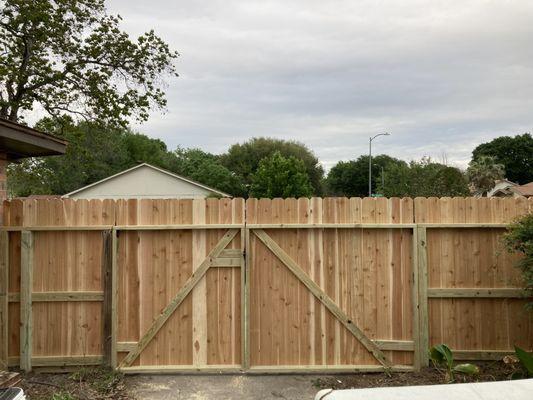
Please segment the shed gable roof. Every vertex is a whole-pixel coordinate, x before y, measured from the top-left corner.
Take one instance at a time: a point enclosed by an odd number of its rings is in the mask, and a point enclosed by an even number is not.
[[[110,176],[101,180],[75,190],[71,192],[64,195],[63,197],[69,197],[73,195],[78,194],[86,190],[121,177],[134,171],[143,168],[149,168],[159,173],[161,173],[171,177],[175,179],[195,186],[223,197],[231,197],[231,195],[226,193],[202,184],[192,180],[158,167],[152,165],[147,163],[143,163],[138,165]]]

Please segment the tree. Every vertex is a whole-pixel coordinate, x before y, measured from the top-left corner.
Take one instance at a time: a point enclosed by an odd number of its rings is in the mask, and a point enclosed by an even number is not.
[[[244,185],[251,185],[253,176],[258,169],[260,160],[273,155],[277,150],[283,157],[294,157],[301,160],[304,164],[306,173],[313,189],[313,194],[318,195],[322,195],[322,181],[324,173],[322,166],[320,165],[317,157],[302,143],[277,139],[260,137],[262,138],[254,138],[241,144],[236,144],[230,147],[227,153],[221,156],[222,164],[239,176]]]
[[[143,162],[147,162],[166,169],[170,169],[177,164],[175,155],[167,150],[166,146],[162,141],[137,134],[123,128],[112,129],[91,123],[83,122],[76,125],[70,116],[57,119],[46,118],[37,124],[37,128],[51,133],[69,141],[65,155],[60,156],[26,159],[17,164],[11,164],[8,169],[8,184],[11,196],[27,196],[33,194],[64,194],[114,174]]]
[[[518,253],[520,256],[516,263],[517,267],[521,270],[526,293],[530,299],[533,297],[533,213],[530,213],[517,220],[509,226],[506,233],[504,234],[503,239],[508,251],[511,253]],[[533,310],[533,301],[527,304],[530,309]]]
[[[390,164],[385,170],[384,181],[384,185],[378,184],[378,188],[383,195],[387,197],[429,197],[433,196],[437,197],[450,196],[465,196],[469,194],[468,186],[465,176],[459,169],[434,162],[429,158],[424,158],[420,161],[412,161],[408,164]]]
[[[109,129],[93,123],[81,122],[76,124],[71,117],[65,116],[58,119],[46,118],[37,123],[38,128],[70,141],[65,155],[52,157],[26,159],[17,164],[10,165],[8,172],[9,185],[12,196],[27,196],[33,194],[64,194],[145,162],[184,176],[201,183],[236,196],[243,194],[243,187],[237,176],[219,163],[219,157],[196,149],[178,149],[173,152],[168,150],[164,142],[123,128]]]
[[[129,167],[145,162],[172,171],[177,171],[177,157],[173,152],[169,151],[165,143],[161,139],[151,138],[141,133],[134,133],[129,130],[124,130],[119,130],[122,134],[122,141],[123,151],[127,154],[127,159],[124,166]]]
[[[314,191],[309,180],[304,162],[294,156],[284,157],[278,150],[274,154],[261,160],[257,171],[252,177],[251,196],[259,198],[272,198],[279,197],[283,198],[294,197],[310,197]]]
[[[473,154],[473,160],[478,161],[480,157],[485,156],[494,157],[495,161],[504,166],[507,179],[518,184],[525,184],[533,181],[533,137],[528,133],[514,137],[506,136],[499,137],[489,142],[481,144],[474,149]]]
[[[212,154],[203,151],[199,149],[186,149],[178,148],[175,152],[177,159],[176,169],[178,173],[199,182],[235,196],[242,196],[244,193],[244,188],[238,176],[225,167],[221,164],[218,157]]]
[[[495,181],[504,178],[505,174],[504,166],[502,164],[498,164],[495,157],[487,156],[480,156],[476,160],[474,158],[469,164],[466,175],[469,182],[473,190],[477,193],[483,195],[494,187]]]
[[[37,103],[52,116],[71,114],[116,125],[126,126],[127,120],[132,117],[140,121],[147,120],[150,108],[163,108],[167,103],[160,84],[162,77],[176,75],[173,63],[178,54],[151,30],[133,40],[118,27],[121,17],[106,14],[104,0],[0,0],[0,97],[0,116],[17,122],[25,111],[32,110]]]
[[[363,197],[368,196],[368,189],[369,167],[368,163],[369,159],[368,155],[364,155],[355,160],[344,162],[342,161],[336,164],[330,171],[326,180],[327,189],[330,194],[338,196],[359,197]],[[404,161],[382,154],[372,158],[372,168],[373,172],[372,179],[372,187],[375,192],[378,187],[377,185],[381,180],[381,176],[382,170],[393,164],[406,165]]]

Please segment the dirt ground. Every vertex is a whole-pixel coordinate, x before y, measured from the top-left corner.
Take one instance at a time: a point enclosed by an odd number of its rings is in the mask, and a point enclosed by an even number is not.
[[[343,389],[354,388],[441,384],[446,383],[443,373],[432,367],[419,372],[393,373],[372,373],[329,375],[289,375],[267,376],[236,375],[142,375],[125,377],[118,373],[100,368],[81,368],[75,372],[59,374],[44,374],[38,373],[23,375],[21,386],[30,400],[89,400],[112,399],[120,400],[139,399],[152,399],[156,400],[173,399],[239,399],[243,398],[258,399],[311,399],[318,390],[325,388]],[[457,376],[456,382],[475,382],[507,380],[515,367],[499,361],[476,363],[480,368],[481,373],[475,377]]]
[[[23,378],[20,385],[23,389],[27,398],[31,400],[95,400],[112,399],[121,400],[134,399],[127,392],[122,374],[103,368],[81,368],[74,372],[49,374],[45,373],[37,373],[23,374]]]
[[[369,373],[319,377],[314,382],[315,386],[321,389],[327,388],[342,389],[380,387],[403,386],[428,385],[443,384],[447,383],[443,372],[438,370],[433,367],[429,367],[419,372],[391,373],[393,374],[379,373]],[[456,383],[473,382],[484,382],[508,380],[517,366],[506,364],[502,361],[493,361],[491,362],[478,362],[474,363],[480,368],[480,374],[476,376],[471,376],[456,374]]]

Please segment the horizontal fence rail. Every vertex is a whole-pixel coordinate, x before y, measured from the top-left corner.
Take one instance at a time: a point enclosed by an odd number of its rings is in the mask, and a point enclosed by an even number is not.
[[[524,310],[525,296],[515,264],[517,256],[505,253],[498,238],[515,218],[533,211],[533,201],[521,198],[491,199],[457,198],[378,199],[316,198],[308,199],[84,200],[15,200],[4,203],[5,226],[0,227],[0,367],[19,366],[24,370],[106,364],[130,373],[246,371],[250,373],[415,370],[428,365],[427,348],[438,343],[448,343],[458,360],[495,360],[511,353],[514,345],[533,348],[533,317]]]

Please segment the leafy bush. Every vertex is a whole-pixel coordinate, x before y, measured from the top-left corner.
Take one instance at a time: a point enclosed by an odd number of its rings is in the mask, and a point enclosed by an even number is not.
[[[476,365],[467,363],[454,365],[453,354],[447,345],[443,344],[440,344],[433,347],[429,350],[429,355],[435,367],[440,370],[440,368],[444,367],[445,378],[448,383],[455,382],[455,373],[460,373],[468,375],[475,375],[479,374],[479,369]]]
[[[515,350],[516,356],[520,363],[521,368],[513,373],[511,376],[512,379],[520,379],[533,378],[533,355],[520,348],[515,345]]]
[[[504,236],[504,242],[509,252],[522,254],[522,256],[516,265],[521,269],[525,286],[526,294],[533,297],[533,214],[528,214],[518,220],[509,227],[507,232]],[[533,308],[533,303],[528,303],[529,308]]]

